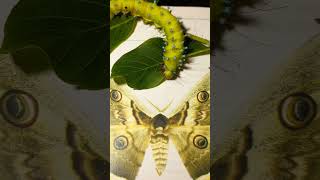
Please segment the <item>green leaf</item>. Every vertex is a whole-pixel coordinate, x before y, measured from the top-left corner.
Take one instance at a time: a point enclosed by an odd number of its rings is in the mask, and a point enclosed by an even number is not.
[[[185,40],[188,48],[187,52],[187,56],[188,58],[193,57],[209,54],[210,54],[210,48],[208,44],[204,44],[204,43],[199,41],[199,38],[195,38],[193,37],[198,37],[193,35],[190,37],[186,37],[186,39]]]
[[[49,68],[46,64],[50,64],[61,79],[68,83],[75,84],[78,88],[95,89],[108,88],[109,74],[108,68],[109,64],[108,39],[109,30],[107,22],[108,14],[108,6],[104,0],[20,0],[10,13],[5,25],[4,39],[2,47],[7,50],[13,55],[14,59],[21,68],[28,72],[36,72],[46,70]]]
[[[123,42],[130,37],[130,36],[134,31],[136,27],[137,22],[137,18],[136,18],[132,16],[125,16],[121,15],[123,16],[116,16],[111,20],[110,27],[110,50],[111,52],[116,48]]]
[[[47,53],[43,51],[44,50],[39,47],[30,45],[16,51],[14,51],[10,52],[13,57],[14,57],[15,63],[17,65],[24,68],[22,69],[27,73],[33,73],[42,72],[42,71],[51,69],[50,59],[47,54]]]
[[[165,81],[164,77],[162,73],[163,61],[163,52],[162,47],[164,44],[163,38],[153,38],[146,41],[141,45],[135,49],[129,52],[124,55],[116,62],[112,68],[112,73],[111,77],[115,79],[116,82],[120,84],[126,82],[131,87],[135,89],[147,89],[155,87],[159,85]],[[202,43],[189,37],[187,37],[185,41],[188,47],[187,56],[192,57],[198,56],[210,53],[210,48]],[[195,35],[191,37],[196,37]],[[198,37],[194,39],[199,39]]]
[[[161,70],[161,66],[163,62],[162,59],[162,47],[164,43],[161,38],[153,38],[146,41],[141,45],[135,49],[124,55],[113,65],[111,77],[115,79],[115,80],[119,79],[124,78],[129,86],[135,89],[146,89],[155,87],[162,83],[164,80]]]

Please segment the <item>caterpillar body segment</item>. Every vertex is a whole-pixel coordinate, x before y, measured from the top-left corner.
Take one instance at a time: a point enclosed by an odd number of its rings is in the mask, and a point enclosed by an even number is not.
[[[166,79],[174,79],[176,76],[180,68],[182,68],[184,60],[184,40],[185,36],[184,31],[180,23],[176,17],[172,15],[170,11],[164,8],[160,7],[153,3],[142,0],[110,0],[110,20],[116,15],[120,13],[126,14],[129,13],[133,16],[140,17],[147,23],[153,23],[157,27],[161,28],[165,35],[165,44],[163,48],[164,71],[163,73]]]

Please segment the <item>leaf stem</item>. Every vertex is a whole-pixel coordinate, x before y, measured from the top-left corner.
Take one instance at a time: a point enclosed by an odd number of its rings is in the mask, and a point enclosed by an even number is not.
[[[195,40],[202,43],[207,46],[210,47],[210,41],[208,40],[195,35],[187,33],[186,35],[191,39]]]
[[[200,51],[195,52],[187,54],[188,59],[189,58],[198,56],[203,55],[210,54],[210,48],[205,48],[207,49],[204,49]]]

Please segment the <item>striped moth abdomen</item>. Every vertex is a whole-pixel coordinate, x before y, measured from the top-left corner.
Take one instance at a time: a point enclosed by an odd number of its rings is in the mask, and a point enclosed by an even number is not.
[[[167,163],[168,153],[168,143],[169,141],[168,136],[167,136],[163,134],[157,134],[153,136],[151,136],[151,140],[150,142],[153,154],[153,158],[156,166],[156,170],[159,175],[161,175],[165,169]]]

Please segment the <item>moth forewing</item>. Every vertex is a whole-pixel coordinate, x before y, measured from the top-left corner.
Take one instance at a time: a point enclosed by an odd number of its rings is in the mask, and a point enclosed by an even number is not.
[[[127,178],[128,179],[134,179],[137,175],[142,162],[144,158],[145,151],[149,144],[150,138],[149,129],[142,126],[130,125],[132,126],[119,125],[111,126],[110,133],[110,159],[111,167],[110,165],[111,172],[118,176]]]
[[[319,159],[320,155],[320,143],[319,138],[320,121],[319,108],[320,98],[319,94],[320,66],[320,35],[318,34],[305,43],[292,54],[278,70],[272,72],[272,79],[260,90],[259,95],[253,98],[246,110],[236,117],[239,123],[235,126],[230,126],[230,132],[222,147],[216,152],[217,156],[224,157],[224,162],[219,162],[222,158],[214,162],[216,164],[220,163],[225,166],[221,172],[221,167],[214,170],[217,174],[235,167],[231,173],[221,174],[219,178],[224,178],[231,177],[235,171],[241,175],[240,179],[297,179],[310,180],[319,178],[319,174],[316,169],[320,167]],[[231,159],[238,156],[243,158]],[[247,128],[249,131],[242,131]]]
[[[170,140],[172,140],[180,156],[182,161],[187,169],[191,177],[195,179],[210,172],[210,126],[182,126],[180,127],[172,128],[170,131]]]
[[[110,81],[110,117],[111,117],[110,121],[110,125],[125,124],[140,124],[139,122],[139,118],[135,117],[135,112],[139,113],[140,112],[147,112],[148,108],[146,108],[142,102],[136,97],[135,97],[132,89],[125,85],[118,85],[112,78]],[[145,118],[149,118],[151,117],[147,117]]]
[[[0,150],[0,169],[1,179],[7,180],[16,179],[79,179],[79,172],[84,176],[89,177],[93,174],[100,174],[97,176],[105,176],[101,169],[106,168],[106,164],[102,163],[98,165],[93,162],[107,162],[106,158],[104,145],[97,133],[91,131],[94,127],[90,118],[85,114],[73,108],[72,102],[65,102],[64,92],[54,78],[53,74],[49,72],[45,72],[33,74],[26,74],[18,65],[17,67],[9,54],[5,59],[0,59],[0,107],[1,111],[0,124],[0,137],[1,141]],[[19,111],[19,115],[12,113]]]
[[[184,118],[184,123],[182,124],[189,125],[194,125],[198,124],[203,125],[210,125],[210,100],[211,96],[210,91],[210,73],[205,74],[201,79],[194,87],[185,97],[180,103],[176,109],[177,110],[173,111],[171,121],[174,119],[174,115],[179,114],[179,112],[181,112],[185,111],[186,116]]]
[[[178,151],[181,158],[191,177],[195,179],[201,176],[209,173],[210,169],[210,83],[210,73],[208,73],[197,83],[195,87],[188,95],[185,101],[182,101],[182,104],[179,109],[180,113],[178,112],[173,116],[169,118],[169,122],[171,122],[168,132],[169,132],[169,138],[174,142],[175,146]]]
[[[137,175],[144,158],[145,152],[150,142],[151,129],[149,123],[151,118],[147,116],[144,112],[140,110],[140,104],[138,100],[134,97],[132,91],[127,86],[121,85],[117,85],[112,78],[110,83],[110,112],[111,116],[110,129],[110,154],[111,164],[110,168],[112,173],[117,176],[126,178],[130,180],[135,178]]]

